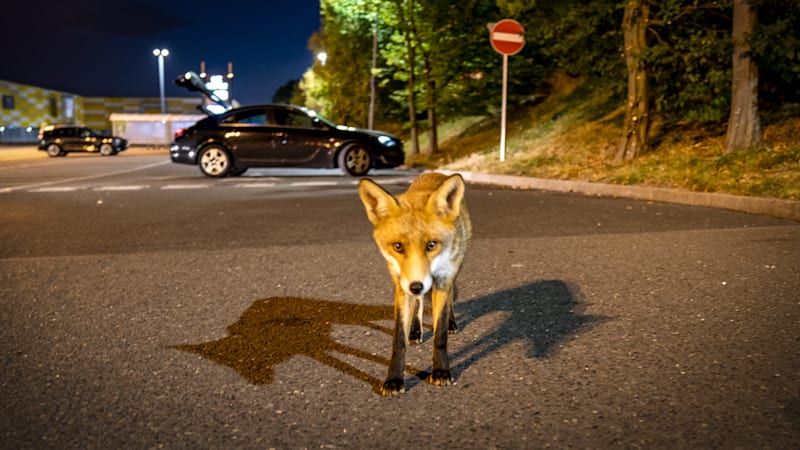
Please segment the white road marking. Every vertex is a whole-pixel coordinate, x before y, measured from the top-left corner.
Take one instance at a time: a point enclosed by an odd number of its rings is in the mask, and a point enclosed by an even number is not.
[[[121,185],[119,186],[105,186],[99,187],[92,189],[95,191],[136,191],[146,189],[150,187],[149,185]]]
[[[299,187],[311,187],[330,186],[334,186],[338,185],[338,181],[306,181],[302,182],[295,182],[289,183],[290,186]]]
[[[180,190],[205,189],[211,187],[207,184],[172,184],[166,185],[161,187],[162,190]]]
[[[273,182],[255,182],[253,183],[238,183],[234,185],[234,187],[241,188],[260,188],[273,187],[277,184]]]
[[[84,181],[111,176],[130,173],[172,163],[170,160],[147,165],[118,171],[102,173],[80,177],[69,178],[44,182],[34,183],[4,188],[0,192],[6,193],[21,190],[28,190],[40,188],[53,185]]]
[[[44,187],[40,188],[30,189],[26,192],[38,193],[49,192],[74,192],[80,189],[77,187],[59,187],[55,186],[53,187]]]

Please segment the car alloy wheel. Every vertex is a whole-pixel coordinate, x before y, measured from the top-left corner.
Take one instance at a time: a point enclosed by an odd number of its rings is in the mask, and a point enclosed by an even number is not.
[[[49,144],[46,149],[48,156],[52,157],[56,157],[61,155],[62,151],[59,145],[52,143],[54,144]]]
[[[367,149],[360,145],[352,145],[340,152],[339,160],[339,164],[345,173],[354,176],[363,176],[368,172],[371,166],[371,157]]]
[[[199,156],[199,163],[201,171],[206,175],[212,177],[223,177],[227,175],[231,168],[231,160],[229,155],[223,148],[216,146],[212,146],[204,149]]]
[[[109,156],[114,154],[114,149],[112,145],[107,143],[105,143],[100,146],[99,152],[101,156]]]

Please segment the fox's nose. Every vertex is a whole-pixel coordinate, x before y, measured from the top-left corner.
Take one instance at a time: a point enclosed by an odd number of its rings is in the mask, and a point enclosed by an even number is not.
[[[423,283],[419,282],[411,282],[409,286],[409,290],[410,290],[412,294],[417,295],[421,294],[424,288],[424,287]]]

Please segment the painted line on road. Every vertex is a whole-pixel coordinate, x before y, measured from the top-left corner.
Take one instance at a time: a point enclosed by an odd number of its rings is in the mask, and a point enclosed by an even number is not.
[[[254,182],[252,183],[238,183],[234,185],[234,187],[239,188],[260,188],[273,187],[277,184],[273,182]]]
[[[16,186],[0,189],[0,193],[6,193],[21,190],[28,190],[61,184],[84,181],[111,176],[130,173],[172,163],[170,160],[147,165],[129,169],[86,176],[49,181]]]
[[[210,187],[208,184],[172,184],[166,185],[161,187],[161,190],[189,190],[206,189]]]
[[[330,186],[334,186],[338,185],[338,181],[307,181],[303,182],[293,182],[289,183],[289,186],[298,187],[313,187]]]
[[[65,192],[74,192],[80,189],[77,187],[59,187],[56,186],[52,187],[44,187],[40,188],[30,189],[26,192],[36,193],[40,193]]]
[[[104,191],[135,191],[147,189],[151,186],[148,185],[122,185],[118,186],[104,186],[95,188],[92,190],[101,192]]]

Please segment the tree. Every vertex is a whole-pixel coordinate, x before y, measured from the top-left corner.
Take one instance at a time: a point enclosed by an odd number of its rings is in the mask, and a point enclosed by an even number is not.
[[[648,76],[644,61],[644,53],[646,49],[646,34],[650,13],[650,7],[646,0],[628,0],[625,7],[622,29],[624,37],[624,55],[627,71],[628,85],[626,105],[626,112],[623,127],[623,137],[620,143],[616,158],[618,161],[634,159],[648,148],[648,137],[650,122],[649,94],[648,89]]]
[[[416,107],[416,89],[417,43],[414,35],[415,31],[416,4],[415,0],[392,0],[391,4],[395,7],[391,10],[396,20],[395,27],[400,37],[398,40],[401,44],[402,57],[398,60],[407,70],[400,75],[406,77],[407,84],[406,89],[409,122],[410,144],[410,152],[413,156],[419,153],[418,125]]]
[[[725,145],[725,152],[731,152],[738,148],[751,147],[761,143],[761,130],[758,112],[758,70],[752,57],[749,43],[747,42],[748,36],[753,30],[757,21],[757,15],[755,7],[747,0],[734,0],[733,29],[733,59],[732,101]]]

